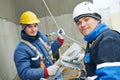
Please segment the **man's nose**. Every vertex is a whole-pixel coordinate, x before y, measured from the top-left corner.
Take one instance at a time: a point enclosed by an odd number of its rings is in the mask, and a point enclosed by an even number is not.
[[[84,27],[86,24],[86,22],[84,21],[81,22],[81,27]]]
[[[32,30],[35,31],[36,29],[36,27],[32,26]]]

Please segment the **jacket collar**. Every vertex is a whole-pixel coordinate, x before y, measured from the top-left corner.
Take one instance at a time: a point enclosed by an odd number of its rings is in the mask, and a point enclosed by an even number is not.
[[[40,32],[38,31],[36,36],[30,36],[26,34],[24,30],[22,30],[21,33],[21,38],[24,40],[26,40],[30,42],[33,42],[39,38],[39,36]]]
[[[103,23],[102,23],[98,24],[98,25],[91,33],[84,37],[84,40],[88,42],[91,42],[95,39],[97,39],[95,38],[105,30],[108,29],[108,26]]]

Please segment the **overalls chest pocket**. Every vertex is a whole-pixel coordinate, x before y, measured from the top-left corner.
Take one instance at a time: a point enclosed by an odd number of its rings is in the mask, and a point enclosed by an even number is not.
[[[33,57],[31,57],[31,61],[29,62],[31,62],[31,66],[35,68],[41,67],[40,66],[40,59],[38,55],[37,55]]]
[[[89,52],[87,53],[86,54],[84,58],[84,63],[90,63],[90,53]]]

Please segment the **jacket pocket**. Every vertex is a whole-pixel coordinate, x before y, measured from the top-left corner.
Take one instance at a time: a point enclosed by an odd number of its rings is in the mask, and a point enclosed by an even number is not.
[[[35,60],[39,59],[39,56],[38,56],[31,58],[31,60]]]
[[[90,63],[90,53],[86,53],[85,57],[84,58],[84,62],[86,63]]]
[[[39,56],[35,56],[37,57],[32,57],[31,60],[31,66],[35,68],[38,67],[39,67],[40,63],[40,61]]]

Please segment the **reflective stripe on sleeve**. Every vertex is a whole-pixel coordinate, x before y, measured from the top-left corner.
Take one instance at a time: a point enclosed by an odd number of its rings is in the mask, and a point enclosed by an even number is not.
[[[97,78],[96,74],[95,76],[94,76],[89,77],[88,75],[87,80],[95,80]]]
[[[108,67],[111,66],[109,67],[114,66],[120,66],[120,62],[108,62],[106,63],[98,64],[97,67],[97,69],[104,67]]]

